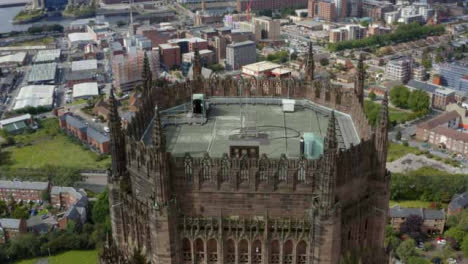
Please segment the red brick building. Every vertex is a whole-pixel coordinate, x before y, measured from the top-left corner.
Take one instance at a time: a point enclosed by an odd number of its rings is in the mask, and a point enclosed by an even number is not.
[[[59,126],[68,133],[72,135],[78,139],[82,142],[100,153],[109,153],[109,137],[102,132],[93,127],[88,125],[86,121],[79,117],[70,113],[65,113],[59,117]]]
[[[456,102],[455,95],[455,90],[447,89],[443,88],[439,88],[434,91],[432,95],[432,107],[441,110],[445,110],[447,105]]]
[[[251,5],[251,10],[268,10],[272,9],[273,10],[277,9],[290,8],[303,8],[307,6],[308,1],[306,0],[253,0]],[[237,0],[237,11],[240,13],[246,10],[249,3],[249,0]]]
[[[27,232],[27,225],[26,220],[22,219],[1,218],[0,221],[0,244],[7,242],[12,239],[21,234],[23,234]]]
[[[10,199],[12,197],[16,201],[40,201],[42,200],[41,196],[44,191],[49,191],[50,187],[49,182],[40,182],[18,181],[12,181],[0,180],[0,199],[5,201]]]

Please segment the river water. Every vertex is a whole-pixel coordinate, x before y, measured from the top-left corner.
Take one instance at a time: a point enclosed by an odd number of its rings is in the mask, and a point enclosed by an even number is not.
[[[59,16],[53,17],[47,17],[37,22],[25,24],[12,24],[13,19],[16,15],[18,13],[25,7],[19,6],[17,7],[12,7],[0,8],[0,33],[6,33],[12,31],[24,31],[33,25],[38,26],[36,25],[51,24],[60,24],[64,26],[68,25],[75,20],[69,19],[65,19]],[[118,16],[106,17],[106,20],[111,23],[115,23],[120,20],[127,21],[129,16]]]

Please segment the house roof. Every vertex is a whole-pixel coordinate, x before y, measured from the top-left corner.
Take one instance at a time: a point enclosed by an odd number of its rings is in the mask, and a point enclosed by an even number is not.
[[[2,228],[11,229],[19,229],[21,222],[21,220],[20,219],[2,218],[0,220],[0,225]]]
[[[69,74],[67,79],[70,81],[74,81],[85,80],[94,79],[95,75],[95,73],[88,71],[74,71],[76,72],[72,72]]]
[[[440,135],[443,135],[452,139],[459,141],[466,142],[464,143],[468,142],[468,134],[457,130],[441,126],[440,126],[432,129],[433,132]]]
[[[80,118],[74,116],[70,114],[67,114],[66,116],[66,120],[67,124],[81,130],[85,130],[87,126],[85,122]]]
[[[417,208],[403,208],[398,205],[396,205],[390,208],[390,217],[395,218],[405,218],[414,215],[420,216],[423,220],[441,220],[445,219],[445,213],[444,209],[438,210],[433,209]]]
[[[92,127],[88,127],[87,131],[87,135],[88,137],[93,139],[99,143],[102,143],[109,142],[109,140],[110,140],[108,136],[104,134]]]
[[[432,93],[437,89],[439,88],[439,86],[428,83],[415,80],[410,80],[407,84],[407,86],[411,88],[416,89],[422,90],[427,92]]]
[[[40,182],[20,181],[16,181],[0,180],[0,189],[13,189],[34,190],[46,190],[48,187],[49,183],[47,182]]]
[[[452,111],[448,112],[445,112],[442,114],[434,118],[424,122],[418,125],[419,128],[428,129],[433,129],[451,120],[453,120],[460,116],[459,115],[456,111]]]
[[[464,192],[466,193],[459,194],[455,194],[448,206],[449,209],[452,210],[463,209],[467,207],[468,205],[468,192]]]

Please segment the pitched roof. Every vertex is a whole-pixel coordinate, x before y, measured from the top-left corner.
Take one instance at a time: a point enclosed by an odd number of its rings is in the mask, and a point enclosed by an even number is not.
[[[47,182],[40,182],[20,181],[16,181],[0,180],[0,189],[13,189],[34,190],[46,190],[48,187],[49,183]]]
[[[448,206],[450,210],[464,209],[465,208],[468,206],[468,192],[464,192],[466,193],[459,194],[455,194]]]
[[[66,116],[66,120],[67,124],[71,126],[81,130],[85,130],[87,126],[85,122],[85,121],[80,118],[74,116],[70,114],[67,114]]]
[[[20,219],[2,218],[0,220],[0,225],[2,228],[13,229],[19,229],[21,221]]]
[[[439,210],[420,208],[403,208],[398,205],[396,205],[392,207],[391,206],[389,214],[391,218],[405,218],[414,215],[420,216],[423,220],[440,220],[445,219],[445,213],[444,209]]]
[[[460,116],[459,115],[456,111],[451,111],[449,112],[445,112],[442,114],[434,118],[424,122],[418,125],[419,128],[428,129],[432,129],[437,127],[451,120],[453,120]]]
[[[415,80],[410,80],[407,84],[408,87],[425,91],[431,93],[433,93],[437,88],[438,90],[439,86]]]
[[[92,127],[88,127],[87,131],[87,135],[88,137],[93,139],[99,143],[104,143],[109,141],[110,140],[108,136],[104,134]]]

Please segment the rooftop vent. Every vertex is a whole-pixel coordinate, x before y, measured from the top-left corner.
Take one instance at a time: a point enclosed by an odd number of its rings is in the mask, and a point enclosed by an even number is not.
[[[283,112],[294,112],[295,110],[295,100],[288,99],[284,99],[282,100]]]

